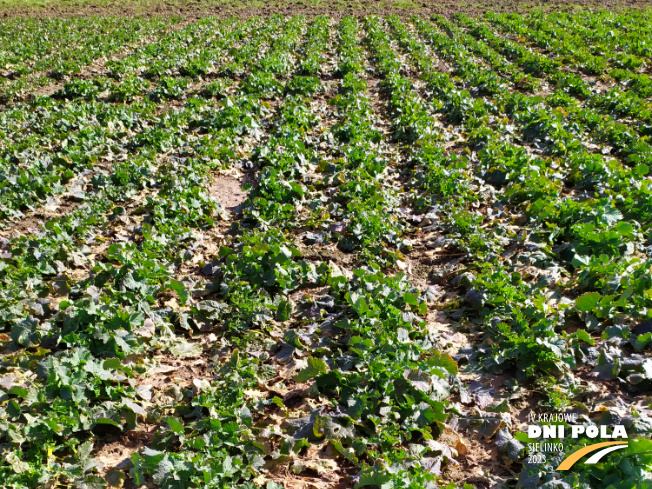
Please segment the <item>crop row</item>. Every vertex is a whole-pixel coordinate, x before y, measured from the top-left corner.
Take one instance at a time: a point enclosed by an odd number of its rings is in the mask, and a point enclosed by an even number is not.
[[[566,374],[585,362],[595,367],[605,378],[622,377],[644,389],[647,355],[631,354],[625,369],[613,355],[612,347],[605,345],[593,347],[597,339],[590,332],[603,330],[602,339],[611,339],[616,330],[620,346],[629,341],[631,350],[640,351],[646,348],[648,335],[645,326],[650,303],[645,290],[649,289],[646,227],[649,223],[644,205],[638,207],[637,191],[646,189],[647,167],[632,169],[598,155],[591,155],[581,146],[566,146],[562,152],[552,151],[553,158],[534,157],[528,145],[527,125],[519,135],[507,125],[491,123],[505,116],[517,123],[528,122],[528,112],[519,117],[519,106],[507,107],[497,114],[489,99],[472,99],[439,74],[428,73],[429,58],[418,59],[422,51],[400,37],[407,32],[395,18],[393,23],[401,44],[411,48],[410,52],[424,70],[422,77],[434,90],[436,112],[442,113],[449,123],[461,123],[469,133],[455,134],[462,142],[456,149],[472,157],[438,154],[435,163],[444,164],[444,171],[435,166],[436,173],[428,172],[435,184],[437,208],[441,213],[441,198],[447,205],[444,214],[454,221],[437,225],[447,234],[447,240],[439,240],[444,246],[460,248],[473,256],[457,282],[466,289],[465,301],[470,318],[477,317],[469,326],[484,336],[484,347],[479,348],[479,359],[486,367],[497,370],[512,369],[531,375],[537,371],[552,375],[554,380],[542,376],[538,382],[546,384],[551,405],[563,410],[565,394],[581,395],[581,383]],[[602,161],[618,172],[617,185],[606,184],[603,192],[597,183],[587,189],[586,180],[578,177],[589,161],[595,170]],[[467,98],[466,106],[473,109],[471,117],[459,118],[460,96]],[[432,27],[418,19],[419,31],[427,36]],[[568,335],[568,327],[579,323],[586,327]],[[482,139],[474,138],[474,130],[482,127]],[[466,186],[465,182],[478,182],[481,186]]]
[[[423,78],[436,97],[432,110],[444,114],[448,123],[461,123],[469,134],[460,138],[470,149],[479,150],[467,164],[455,163],[458,169],[477,166],[469,181],[479,181],[501,191],[503,204],[510,204],[512,216],[521,216],[530,229],[524,230],[516,226],[512,228],[542,243],[551,243],[550,254],[568,260],[567,271],[581,271],[583,256],[590,262],[592,256],[605,258],[605,242],[596,238],[593,245],[584,236],[580,216],[588,212],[598,217],[596,224],[591,220],[587,227],[597,233],[601,220],[606,233],[611,225],[628,232],[617,236],[630,244],[618,250],[611,248],[612,257],[623,259],[623,264],[612,266],[628,268],[637,262],[641,274],[649,266],[646,261],[631,256],[637,248],[645,252],[646,236],[640,232],[648,223],[645,212],[646,205],[637,205],[645,199],[645,193],[636,198],[638,192],[647,188],[639,182],[647,173],[645,166],[632,169],[612,159],[590,153],[580,144],[574,143],[578,136],[564,131],[563,127],[556,127],[557,134],[565,138],[563,151],[558,152],[557,147],[542,147],[544,158],[533,155],[527,145],[531,111],[541,100],[534,99],[530,106],[494,105],[494,100],[480,98],[474,99],[466,92],[457,91],[455,85],[439,74],[425,71]],[[447,214],[454,217],[472,240],[465,243],[465,249],[472,251],[479,258],[486,258],[488,251],[493,256],[503,248],[498,230],[484,225],[479,235],[471,231],[485,219],[481,208],[470,213],[466,208],[461,208]],[[617,172],[620,183],[615,189],[611,182],[602,190],[597,182],[589,184],[581,173],[588,163],[593,168],[608,167]],[[645,320],[636,311],[646,311],[648,306],[643,295],[624,299],[635,301],[625,306],[634,323]],[[513,129],[499,121],[504,117],[524,125],[523,132],[515,134]],[[580,288],[575,293],[594,292],[595,282],[580,282]],[[519,361],[541,366],[547,364],[526,359],[519,350]],[[460,114],[460,107],[472,107],[472,115]],[[421,22],[420,31],[427,35],[429,24]],[[601,214],[614,215],[614,220],[598,219]],[[498,356],[503,363],[511,355],[503,353]],[[419,65],[425,67],[429,62],[428,58],[419,60]],[[568,229],[568,222],[575,222],[576,232]],[[587,190],[597,190],[598,195],[591,197]],[[478,198],[469,192],[468,198],[471,202]],[[399,36],[407,33],[404,29],[397,31]],[[465,187],[457,182],[457,192]],[[446,158],[461,159],[456,154]],[[551,264],[545,262],[543,268],[550,268]],[[498,248],[491,250],[492,241]],[[477,128],[483,128],[480,134],[476,133]],[[537,250],[546,248],[538,244]],[[454,179],[464,178],[453,174]],[[572,249],[571,253],[558,254]],[[545,350],[536,348],[542,355]],[[395,27],[401,27],[395,19]],[[531,337],[529,332],[524,337]]]
[[[52,80],[60,80],[68,76],[79,74],[83,68],[100,58],[107,58],[114,53],[143,40],[160,35],[176,23],[179,19],[109,18],[31,19],[6,19],[0,22],[0,102],[6,103],[16,99],[37,87],[48,84]]]

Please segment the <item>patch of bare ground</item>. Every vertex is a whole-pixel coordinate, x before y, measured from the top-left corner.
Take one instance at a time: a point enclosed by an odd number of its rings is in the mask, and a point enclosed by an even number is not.
[[[446,314],[441,311],[430,311],[426,318],[426,326],[431,335],[435,340],[439,350],[452,356],[457,355],[462,348],[469,346],[472,342],[468,336],[459,331],[458,324],[453,322]],[[459,377],[463,379],[463,376]]]
[[[457,438],[452,445],[458,452],[457,461],[459,465],[448,466],[442,475],[447,482],[453,482],[460,486],[466,483],[472,483],[477,489],[493,487],[496,483],[503,484],[509,479],[516,479],[521,467],[521,461],[511,461],[500,451],[496,442],[498,429],[505,428],[512,432],[525,429],[526,416],[537,408],[540,397],[537,393],[523,390],[515,394],[506,391],[504,383],[513,377],[509,374],[496,375],[483,372],[470,372],[463,367],[458,376],[468,390],[461,397],[457,394],[452,397],[452,401],[460,408],[460,415],[450,422],[450,430]],[[485,410],[489,403],[507,399],[510,411],[502,414],[492,413]]]
[[[244,203],[249,197],[249,192],[244,190],[243,187],[246,183],[253,183],[249,174],[243,174],[234,169],[228,174],[222,173],[217,175],[213,181],[209,189],[210,195],[225,209],[233,214],[240,214]]]
[[[495,444],[486,442],[479,437],[471,435],[461,435],[452,430],[448,429],[438,438],[440,442],[455,448],[458,454],[456,458],[457,464],[447,464],[442,471],[442,478],[447,482],[452,482],[456,486],[461,487],[465,484],[472,484],[475,489],[489,489],[493,484],[494,475],[505,471]]]
[[[46,205],[45,209],[40,209],[26,213],[25,216],[18,221],[12,222],[0,231],[0,237],[7,238],[16,238],[25,235],[30,235],[35,234],[42,230],[44,223],[49,219],[66,215],[73,211],[80,203],[63,198],[56,205],[56,212],[45,210],[48,206]]]
[[[371,77],[366,79],[367,86],[366,89],[366,93],[371,105],[373,113],[377,115],[375,122],[375,124],[381,132],[389,138],[391,138],[392,133],[391,128],[391,124],[387,115],[387,111],[386,102],[387,98],[386,93],[382,88],[383,79],[379,78]]]
[[[321,245],[314,244],[307,246],[297,242],[297,247],[302,254],[304,259],[310,261],[321,261],[326,262],[330,261],[342,268],[350,269],[355,267],[359,262],[353,254],[341,252],[335,244]]]
[[[316,443],[302,449],[299,453],[267,461],[262,478],[282,484],[285,488],[308,489],[338,489],[353,486],[353,477],[360,471],[337,452],[330,443]],[[269,405],[264,412],[259,412],[254,415],[258,427],[265,428],[273,426],[284,431],[288,430],[294,421],[310,415],[317,410],[330,411],[329,400],[322,397],[316,398],[311,390],[312,382],[302,383],[294,381],[295,374],[307,365],[305,358],[293,358],[289,361],[284,357],[272,356],[266,363],[275,366],[277,376],[264,383],[259,382],[258,386],[261,391],[254,395],[271,399],[278,396],[282,401],[282,408],[274,404]],[[312,295],[316,297],[328,291],[328,287],[315,287],[308,291],[294,292],[293,297]]]
[[[345,489],[353,487],[353,477],[359,469],[353,467],[340,456],[331,445],[310,445],[291,467],[286,464],[275,465],[269,472],[270,479],[288,489]]]
[[[179,402],[183,401],[187,391],[199,392],[210,379],[210,373],[208,365],[208,357],[210,352],[211,334],[202,341],[190,340],[189,345],[208,343],[208,348],[198,349],[184,357],[176,357],[172,355],[160,355],[151,360],[153,366],[135,381],[136,390],[140,398],[153,409],[152,414],[154,418],[163,416]],[[126,473],[131,466],[130,456],[150,445],[158,433],[158,425],[147,422],[140,422],[136,429],[130,430],[118,436],[101,436],[93,457],[98,464],[99,474],[105,478],[110,485],[120,487],[127,480],[125,487],[130,487]]]
[[[129,459],[133,453],[137,452],[146,447],[154,439],[154,432],[149,430],[154,426],[144,425],[138,430],[130,430],[116,437],[107,437],[99,441],[97,449],[94,453],[93,458],[98,464],[98,470],[99,474],[110,482],[116,481],[119,477],[116,472],[130,467],[131,463]]]
[[[253,177],[250,172],[244,173],[234,169],[224,171],[215,177],[209,188],[209,193],[221,206],[224,210],[214,228],[206,230],[196,230],[193,235],[194,241],[192,248],[193,256],[191,260],[184,262],[178,272],[179,276],[192,276],[199,277],[203,280],[212,274],[212,270],[207,270],[202,267],[217,257],[221,246],[226,244],[229,240],[228,234],[230,226],[241,218],[242,208],[249,197],[249,192],[242,189],[246,182],[250,184]]]
[[[417,230],[411,236],[413,247],[406,255],[406,260],[408,264],[408,268],[414,276],[415,284],[422,288],[435,284],[441,285],[445,287],[450,279],[453,278],[460,268],[460,264],[467,255],[467,253],[439,246],[434,248],[432,243],[439,234],[435,232],[422,232]],[[455,295],[452,291],[445,296]]]
[[[593,412],[599,412],[605,408],[618,410],[624,407],[631,407],[640,413],[644,413],[648,416],[652,416],[652,411],[650,402],[652,399],[644,394],[634,386],[620,380],[599,378],[598,374],[591,366],[585,365],[579,367],[573,371],[573,375],[578,382],[580,391],[579,398]],[[618,414],[622,415],[628,414],[623,411]]]
[[[156,365],[148,371],[146,375],[141,376],[137,382],[140,388],[141,397],[148,401],[160,406],[170,402],[183,395],[182,389],[199,390],[203,379],[207,381],[209,377],[207,356],[211,347],[209,335],[201,339],[205,340],[192,340],[189,344],[207,347],[206,351],[199,350],[195,353],[189,353],[187,357],[159,356],[153,359]]]
[[[471,483],[477,488],[489,488],[510,478],[515,478],[520,468],[519,464],[513,464],[500,453],[495,442],[495,433],[482,432],[476,424],[476,418],[496,415],[484,412],[489,404],[505,399],[509,401],[508,425],[513,429],[522,429],[519,420],[524,419],[537,403],[540,396],[523,388],[514,393],[507,390],[508,381],[514,376],[510,373],[496,374],[483,371],[476,365],[462,364],[457,378],[461,381],[460,391],[453,394],[451,401],[459,407],[459,419],[454,420],[445,428],[438,441],[454,449],[454,458],[457,463],[446,465],[442,473],[443,479],[447,482],[452,482],[460,486],[466,483]],[[447,313],[435,310],[429,313],[426,318],[426,326],[439,352],[455,356],[463,349],[470,350],[476,343],[476,338],[458,323],[453,322]],[[440,301],[445,301],[448,296],[456,296],[455,291],[438,289],[442,294]],[[502,427],[504,422],[500,421]]]

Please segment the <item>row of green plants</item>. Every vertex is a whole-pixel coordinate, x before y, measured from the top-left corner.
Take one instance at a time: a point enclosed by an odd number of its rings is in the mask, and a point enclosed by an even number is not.
[[[95,460],[104,440],[146,427],[155,438],[108,478],[164,487],[280,487],[285,469],[299,475],[335,473],[353,486],[436,488],[446,465],[455,464],[456,452],[437,440],[451,414],[466,415],[450,402],[451,393],[465,389],[457,377],[458,361],[514,376],[519,384],[542,391],[544,408],[566,411],[583,391],[573,373],[587,366],[639,393],[649,391],[650,305],[650,196],[646,112],[630,108],[631,122],[568,72],[549,97],[528,96],[546,80],[557,80],[558,62],[496,35],[481,22],[459,15],[456,21],[344,16],[336,26],[328,17],[274,17],[244,21],[203,19],[109,63],[109,76],[68,82],[60,92],[0,113],[2,135],[0,206],[4,223],[72,191],[78,203],[70,214],[48,220],[41,232],[0,241],[0,334],[5,346],[1,361],[0,476],[11,488],[49,485],[106,486]],[[630,488],[648,477],[644,442],[638,443],[629,452],[591,470],[555,476],[553,464],[523,467],[521,486],[568,484],[575,487],[607,487],[617,479]],[[432,245],[457,258],[444,275],[435,270],[428,276],[454,298],[442,303],[432,289],[418,290],[404,270],[422,233],[436,233]],[[229,216],[210,193],[216,170],[254,167],[256,181],[238,219],[226,226],[219,221]],[[425,317],[436,308],[446,310],[464,332],[477,338],[472,355],[443,355]],[[162,355],[181,360],[203,358],[209,367],[180,388],[151,392],[147,384]],[[522,460],[524,435],[515,432],[506,445],[513,459]],[[630,436],[649,435],[643,422],[632,424]],[[596,151],[597,142],[609,148],[614,158]],[[644,22],[632,17],[631,28],[644,29]],[[630,457],[639,457],[639,468],[631,470]]]
[[[638,325],[647,321],[650,260],[634,253],[646,249],[645,215],[623,206],[624,196],[636,191],[647,172],[638,173],[614,160],[610,166],[623,178],[617,191],[566,193],[564,188],[583,187],[582,182],[573,178],[587,161],[600,162],[579,147],[560,158],[541,158],[532,156],[506,126],[491,123],[492,107],[487,99],[471,98],[443,76],[429,71],[432,61],[396,17],[389,20],[399,45],[409,52],[433,94],[432,111],[441,113],[450,122],[461,123],[467,134],[464,144],[469,150],[447,154],[438,149],[428,151],[429,144],[423,140],[421,150],[415,152],[415,184],[420,203],[428,210],[428,204],[456,220],[437,226],[456,247],[468,253],[458,283],[464,287],[469,326],[480,331],[485,339],[478,349],[483,366],[491,371],[516,371],[517,378],[535,380],[547,395],[549,408],[568,409],[578,384],[565,373],[583,364],[599,339],[609,340],[617,330],[618,337],[631,341],[628,351],[641,351],[646,341]],[[633,485],[649,476],[644,471],[628,472],[632,452],[594,471],[578,471],[566,480],[580,487],[594,487],[606,480],[604,487],[620,476]],[[533,484],[554,480],[554,459],[544,467],[534,465],[524,468],[523,478]],[[475,111],[471,117],[451,121],[451,110],[458,108],[460,94]],[[632,362],[632,370],[614,368],[613,375],[633,380],[632,374],[645,371],[644,356]],[[443,41],[429,23],[419,19],[414,20],[421,35]],[[598,368],[608,369],[612,362],[606,345],[599,348]],[[464,52],[459,49],[447,58],[456,70],[465,65]],[[476,182],[495,188],[481,198]],[[481,126],[486,138],[478,142],[472,131]],[[506,115],[519,123],[517,108],[511,108]],[[423,172],[432,196],[422,193]],[[567,333],[568,325],[584,324],[576,333]],[[500,210],[481,213],[474,209],[498,206]],[[516,245],[523,248],[516,253],[507,252]],[[612,248],[606,248],[610,235],[614,239]],[[645,429],[634,434],[648,436]],[[625,320],[627,325],[615,325]]]
[[[645,14],[621,16],[604,12],[589,19],[582,15],[556,14],[545,16],[538,13],[525,17],[505,15],[488,14],[485,18],[511,38],[522,36],[538,49],[544,50],[561,65],[578,70],[584,74],[598,76],[606,74],[616,77],[631,78],[636,92],[642,95],[650,91],[645,88],[649,83],[649,77],[643,71],[649,62],[650,52],[645,40],[650,34],[649,24],[644,21],[649,19]],[[632,20],[638,16],[642,23],[633,24]]]
[[[476,54],[480,55],[489,65],[484,74],[479,74],[472,77],[482,91],[498,94],[501,90],[499,73],[507,77],[516,90],[535,90],[538,84],[531,76],[533,66],[545,67],[533,72],[557,88],[553,93],[545,97],[546,104],[558,110],[549,117],[549,125],[556,119],[569,123],[574,132],[586,131],[590,142],[632,163],[645,163],[649,161],[650,148],[649,139],[649,105],[644,99],[633,93],[615,88],[603,93],[596,92],[588,82],[576,73],[560,71],[546,56],[532,52],[513,42],[498,38],[486,26],[464,15],[460,15],[455,19],[466,28],[470,34],[463,33],[448,20],[439,17],[438,23],[444,27],[448,35],[467,46]]]
[[[576,136],[559,127],[555,128],[558,137],[564,137],[565,149],[560,155],[554,147],[543,151],[544,158],[532,155],[522,145],[528,139],[509,137],[515,134],[502,124],[491,124],[491,115],[505,116],[520,124],[530,122],[532,108],[536,109],[540,100],[521,97],[522,107],[493,105],[489,100],[470,97],[467,91],[467,106],[473,104],[476,111],[474,116],[462,121],[469,131],[467,142],[475,149],[480,144],[475,163],[477,176],[501,192],[503,204],[509,204],[512,215],[525,217],[524,224],[533,227],[526,232],[539,243],[549,243],[550,252],[563,260],[558,265],[566,264],[566,270],[584,275],[583,266],[591,267],[592,256],[600,263],[609,259],[622,263],[611,265],[618,269],[630,269],[633,263],[644,273],[648,261],[632,255],[636,249],[644,250],[647,238],[646,228],[649,224],[644,206],[630,205],[635,201],[645,201],[645,182],[641,183],[641,178],[647,176],[646,168],[625,166],[616,160],[588,153],[581,145],[573,144]],[[439,103],[434,109],[449,118],[459,105],[455,99],[459,95],[454,84],[442,77],[425,72],[423,78],[431,85]],[[645,283],[641,283],[641,292],[635,297],[627,293],[625,311],[618,309],[612,312],[632,314],[632,326],[646,319]],[[594,171],[601,167],[610,184],[588,183],[586,171]],[[595,275],[593,281],[581,281],[575,293],[594,293],[601,283]],[[619,233],[611,248],[605,247],[610,228],[615,226],[626,234]],[[494,254],[505,245],[490,251],[486,249],[492,239],[483,237],[474,241],[485,245],[485,250]],[[421,32],[426,36],[431,27],[427,22],[420,22]],[[582,226],[582,216],[595,216],[595,220]],[[483,136],[481,140],[473,130],[482,126]],[[549,269],[551,264],[545,260],[540,264]],[[475,211],[476,220],[482,215]],[[596,173],[590,173],[592,179],[597,177]],[[577,193],[567,191],[573,187]],[[636,199],[641,188],[643,193]],[[496,245],[501,242],[494,237]],[[454,104],[446,103],[451,98]],[[614,292],[627,290],[618,288]]]
[[[87,18],[27,18],[5,19],[0,22],[0,103],[5,104],[18,99],[37,88],[67,77],[79,74],[82,69],[98,59],[105,59],[117,52],[146,39],[161,35],[173,27],[180,20],[176,18],[163,19],[159,18],[108,18],[91,17]]]
[[[3,355],[3,368],[19,374],[4,394],[10,399],[2,412],[3,436],[2,481],[13,487],[37,487],[54,483],[102,486],[107,482],[97,475],[92,448],[100,440],[152,421],[146,401],[135,380],[154,366],[150,356],[163,351],[180,358],[193,352],[195,347],[185,340],[178,312],[160,304],[160,296],[167,293],[177,294],[181,305],[192,299],[188,288],[175,277],[175,271],[192,258],[197,230],[214,228],[223,211],[207,191],[214,170],[227,166],[236,157],[231,147],[245,120],[249,131],[257,129],[257,120],[270,112],[246,95],[235,103],[219,105],[211,99],[194,99],[182,111],[169,112],[147,130],[143,130],[127,162],[116,162],[113,173],[99,172],[93,178],[94,197],[69,216],[51,219],[38,236],[25,236],[3,243],[2,277],[3,283],[3,327],[15,351]],[[259,28],[259,42],[271,39],[285,23],[279,19]],[[128,203],[139,203],[136,211],[126,211]],[[130,239],[110,239],[121,231]],[[197,128],[215,135],[196,135]],[[221,108],[219,121],[215,119],[215,108]]]
[[[595,108],[618,119],[632,118],[636,121],[624,120],[622,124],[633,126],[645,135],[650,135],[646,127],[650,120],[650,107],[648,102],[650,81],[648,75],[619,68],[610,71],[611,77],[617,82],[627,81],[623,87],[616,85],[603,92],[595,90],[595,83],[583,77],[582,71],[576,72],[560,69],[566,65],[565,60],[560,60],[532,51],[523,45],[496,34],[487,26],[462,14],[455,19],[467,28],[472,36],[486,43],[529,73],[533,73],[540,77],[544,77],[560,91],[565,92],[578,99],[589,107]],[[500,63],[500,69],[511,66],[499,58],[483,45],[482,55],[489,55],[492,61]],[[603,56],[593,56],[598,60],[603,60]]]
[[[397,223],[386,218],[393,191],[382,183],[387,164],[377,152],[380,139],[362,77],[365,56],[359,45],[359,25],[353,17],[344,17],[338,26],[339,95],[332,99],[336,120],[321,137],[332,142],[326,156],[312,138],[319,121],[305,94],[285,98],[277,110],[278,119],[268,140],[251,151],[261,168],[259,184],[252,192],[236,230],[237,242],[221,249],[218,261],[212,262],[222,270],[220,287],[224,308],[220,313],[226,338],[243,353],[232,356],[230,362],[238,361],[238,397],[229,401],[244,406],[234,418],[233,403],[218,412],[223,423],[228,421],[243,441],[254,446],[261,460],[248,469],[270,466],[269,458],[291,464],[292,471],[324,470],[312,460],[303,461],[300,455],[314,445],[335,450],[337,465],[360,467],[355,487],[386,484],[395,487],[435,487],[436,475],[431,466],[443,461],[445,449],[433,441],[442,429],[450,375],[456,372],[455,362],[449,357],[430,351],[422,329],[426,302],[403,275],[389,276],[380,268],[394,262],[397,252],[395,238],[401,230]],[[269,394],[255,401],[245,397],[246,388],[255,389],[269,366],[246,360],[268,340],[274,321],[282,327],[283,339],[264,349],[280,361],[302,360],[305,366],[283,384],[310,383],[304,394],[318,405],[306,412],[306,404],[293,413],[280,397]],[[203,484],[215,482],[206,475],[206,461],[217,458],[216,448],[227,443],[199,444],[197,440],[215,436],[216,422],[201,418],[172,435],[183,437],[185,450],[145,457],[150,473],[157,474],[165,457],[176,467],[190,467],[189,461],[202,460],[204,465],[178,477],[196,482],[203,472]],[[357,258],[359,269],[344,274],[338,266],[302,261],[300,246],[306,226]],[[192,400],[192,405],[215,409],[220,387],[232,382],[233,363],[218,374],[217,389]],[[329,294],[319,297],[293,295],[296,290],[309,290],[320,285],[328,285]],[[313,187],[304,176],[316,167],[325,176]],[[269,414],[280,411],[287,418],[279,427],[270,421]],[[346,226],[336,232],[324,232],[340,222]],[[317,305],[318,317],[304,314]],[[232,476],[241,478],[248,473],[243,470]],[[297,86],[301,74],[288,83]],[[244,410],[253,418],[247,425]],[[322,81],[315,79],[312,85],[319,87]]]
[[[102,77],[69,81],[51,98],[41,98],[30,104],[7,108],[0,116],[0,131],[3,135],[3,143],[0,149],[0,197],[0,219],[6,225],[41,207],[51,198],[84,198],[83,194],[76,196],[62,195],[70,192],[84,175],[97,166],[122,158],[145,144],[149,133],[155,132],[161,106],[191,96],[192,78],[164,76],[152,83],[146,78],[129,76],[122,80],[115,80]],[[228,39],[232,42],[239,36],[249,34],[256,22],[241,23],[238,29],[229,30],[226,25],[209,19],[194,27],[191,32],[205,33],[204,24],[209,25],[213,33],[229,32]],[[205,83],[194,91],[207,98],[223,96],[228,86],[227,82]],[[252,60],[252,53],[261,48],[262,37],[256,37],[257,42],[245,43],[246,57]],[[164,152],[175,144],[173,140],[162,140],[157,143],[160,151]],[[175,32],[164,39],[176,39],[186,31]],[[151,60],[139,62],[154,64]],[[173,59],[172,52],[165,55]],[[62,101],[52,104],[52,99]]]

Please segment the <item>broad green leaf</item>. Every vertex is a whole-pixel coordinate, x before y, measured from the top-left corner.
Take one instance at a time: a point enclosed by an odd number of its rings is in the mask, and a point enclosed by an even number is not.
[[[596,344],[595,343],[594,339],[589,335],[587,331],[579,329],[576,333],[577,338],[582,341],[584,341],[592,345]]]
[[[586,293],[576,299],[575,302],[576,308],[580,311],[587,312],[593,309],[598,303],[601,297],[600,293],[594,292]]]
[[[177,292],[180,301],[182,305],[186,305],[189,295],[188,291],[183,283],[179,281],[172,279],[170,282],[170,288],[176,292]]]
[[[163,420],[169,425],[172,431],[178,434],[180,434],[184,432],[184,426],[179,420],[179,419],[172,417],[168,417]]]
[[[122,428],[120,424],[119,424],[115,421],[111,419],[103,417],[102,417],[95,419],[95,423],[99,425],[109,425],[114,426],[118,428]]]
[[[405,302],[409,305],[413,306],[417,306],[418,304],[417,296],[409,292],[405,292],[404,294],[403,292],[403,298]]]
[[[305,382],[310,379],[320,374],[328,371],[328,368],[325,362],[321,358],[309,357],[307,361],[308,365],[303,369],[296,374],[293,379],[296,382]]]

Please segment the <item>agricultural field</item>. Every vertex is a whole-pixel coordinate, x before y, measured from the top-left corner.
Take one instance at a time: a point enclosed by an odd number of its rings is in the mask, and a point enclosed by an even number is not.
[[[533,488],[632,489],[652,486],[652,10],[418,15],[280,15],[189,20],[177,17],[0,19],[0,484],[9,488],[193,488],[340,489],[352,487],[430,489]],[[629,444],[594,464],[578,463],[568,470],[556,469],[569,453],[608,437],[559,437],[550,451],[528,436],[528,423],[555,415],[559,424],[626,428]]]

